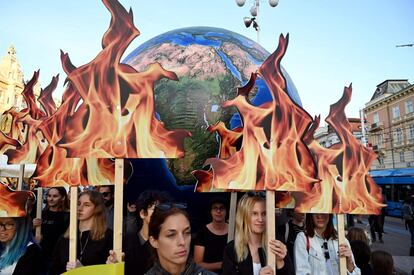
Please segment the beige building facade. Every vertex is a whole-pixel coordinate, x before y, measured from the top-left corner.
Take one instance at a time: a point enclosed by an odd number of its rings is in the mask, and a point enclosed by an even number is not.
[[[414,85],[412,85],[405,79],[397,79],[393,80],[387,80],[379,84],[372,98],[365,106],[364,111],[366,117],[368,129],[367,134],[369,144],[378,156],[371,169],[374,170],[414,167]]]

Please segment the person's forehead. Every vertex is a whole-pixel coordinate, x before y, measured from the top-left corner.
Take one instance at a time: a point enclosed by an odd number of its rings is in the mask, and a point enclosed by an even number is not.
[[[220,202],[216,202],[212,204],[212,207],[224,207],[226,206],[222,203]]]
[[[2,217],[4,218],[0,218],[0,223],[6,223],[13,222],[15,221],[11,218],[10,218]]]
[[[189,221],[188,220],[183,214],[179,213],[177,214],[171,215],[167,217],[162,225],[162,229],[165,230],[177,230],[177,231],[185,229],[189,227],[190,225]]]

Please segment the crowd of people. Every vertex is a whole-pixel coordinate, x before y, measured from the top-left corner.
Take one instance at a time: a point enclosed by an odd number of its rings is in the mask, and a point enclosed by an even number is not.
[[[327,274],[332,275],[339,274],[339,263],[342,256],[346,261],[347,274],[393,274],[393,261],[391,255],[384,251],[371,251],[369,238],[363,229],[355,227],[348,228],[345,243],[338,243],[338,234],[335,228],[332,214],[302,214],[291,211],[287,223],[278,226],[276,239],[267,239],[265,196],[264,192],[248,192],[242,195],[238,202],[236,211],[234,240],[228,242],[229,225],[228,220],[228,202],[221,197],[212,198],[209,205],[210,222],[196,231],[192,231],[186,203],[175,202],[168,193],[152,190],[147,190],[139,195],[136,201],[127,203],[127,213],[124,219],[123,259],[125,263],[125,274],[145,274],[149,275],[162,274],[196,274],[253,275],[276,274],[274,270],[267,263],[268,252],[275,256],[277,274]],[[69,210],[68,195],[65,188],[55,187],[47,190],[44,208],[41,219],[29,216],[21,218],[0,218],[0,274],[49,274],[54,275],[82,266],[117,263],[117,256],[112,249],[113,242],[112,235],[114,194],[112,187],[103,186],[95,189],[87,189],[78,194],[78,228],[77,261],[69,262]],[[41,235],[34,238],[34,230],[41,225]]]

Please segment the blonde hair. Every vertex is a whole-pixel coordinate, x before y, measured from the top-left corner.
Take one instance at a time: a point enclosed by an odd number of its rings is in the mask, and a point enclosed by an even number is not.
[[[105,208],[104,201],[102,196],[99,192],[90,190],[86,190],[79,194],[78,199],[82,196],[87,195],[92,204],[95,206],[94,213],[92,217],[93,221],[92,223],[92,227],[90,230],[90,235],[91,239],[95,241],[103,239],[105,235],[107,228]],[[69,237],[69,227],[64,235],[65,239]]]
[[[256,202],[265,202],[265,198],[256,195],[252,196],[245,194],[240,200],[238,204],[236,215],[236,223],[234,244],[236,254],[237,262],[241,262],[247,258],[249,250],[248,242],[249,242],[251,230],[250,225],[251,212]],[[261,237],[262,247],[265,248],[266,244],[266,231],[264,231]]]

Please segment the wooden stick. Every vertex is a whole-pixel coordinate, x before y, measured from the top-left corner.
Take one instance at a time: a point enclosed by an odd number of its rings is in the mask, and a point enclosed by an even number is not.
[[[345,244],[345,229],[344,214],[339,214],[337,215],[338,227],[338,238],[339,244]],[[347,270],[346,259],[345,257],[340,257],[340,264],[339,266],[341,275],[345,275],[347,274]]]
[[[37,197],[36,214],[36,218],[42,219],[40,218],[42,218],[43,192],[42,187],[38,187],[37,190]],[[41,237],[41,225],[37,227],[36,226],[35,235],[35,239],[39,241],[40,243]]]
[[[117,260],[118,262],[122,262],[122,242],[123,220],[123,185],[124,159],[115,159],[115,187],[114,208],[114,212],[113,245],[113,249],[116,254]]]
[[[77,258],[77,215],[78,195],[78,191],[77,186],[71,186],[70,189],[70,215],[69,236],[69,261],[72,262],[76,262]]]
[[[24,174],[25,166],[24,164],[20,164],[19,171],[19,177],[18,179],[17,190],[21,191],[22,190],[23,190]]]
[[[271,191],[267,190],[266,195],[266,208],[267,226],[266,224],[267,230],[266,229],[267,239],[267,248],[266,246],[267,254],[267,264],[272,267],[276,275],[276,256],[272,253],[270,252],[269,245],[269,241],[275,239],[276,239],[275,217],[275,191]]]
[[[236,208],[237,204],[237,192],[233,191],[234,192],[231,192],[230,204],[229,215],[229,221],[228,238],[228,242],[232,241],[234,239],[235,229]]]

